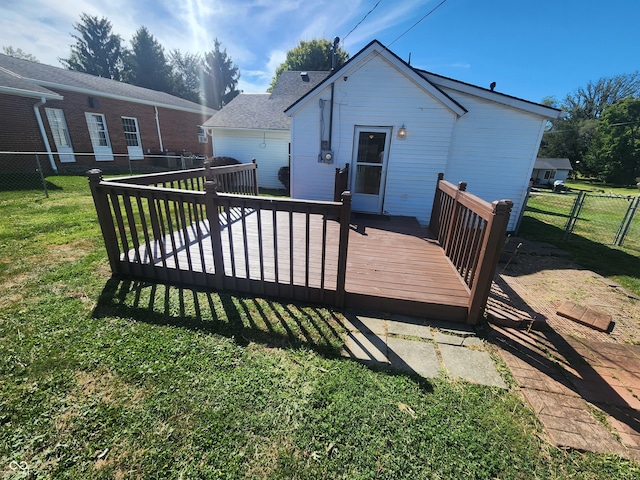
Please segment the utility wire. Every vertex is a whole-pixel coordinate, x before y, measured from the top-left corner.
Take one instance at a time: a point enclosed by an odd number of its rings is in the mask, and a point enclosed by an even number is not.
[[[421,18],[408,29],[395,39],[388,45],[388,47],[392,46],[395,42],[401,38],[415,27],[434,12],[448,0],[442,0],[441,2],[430,11]]]
[[[343,43],[349,35],[361,24],[362,24],[367,17],[376,9],[381,2],[383,0],[378,0],[376,4],[373,7],[349,32],[342,40]]]

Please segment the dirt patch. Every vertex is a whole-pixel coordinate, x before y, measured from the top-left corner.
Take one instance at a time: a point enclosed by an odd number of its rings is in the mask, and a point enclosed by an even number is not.
[[[520,307],[527,308],[533,317],[542,318],[558,333],[605,342],[640,344],[640,302],[618,285],[591,271],[583,268],[567,259],[566,254],[556,248],[540,243],[521,240],[522,245],[517,254],[504,256],[505,263],[498,264],[496,284],[511,292],[505,292],[512,301]],[[614,324],[609,332],[600,332],[557,315],[557,308],[567,300],[612,315]]]

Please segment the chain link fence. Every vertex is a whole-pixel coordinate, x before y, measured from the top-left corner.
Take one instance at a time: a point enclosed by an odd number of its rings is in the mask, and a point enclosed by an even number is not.
[[[530,192],[524,215],[534,219],[546,226],[556,227],[550,231],[556,240],[578,241],[590,241],[610,245],[619,246],[640,252],[640,195],[629,195],[628,196],[593,194],[581,191],[577,192],[547,193],[543,192]]]
[[[169,152],[151,155],[146,154],[137,156],[135,160],[125,154],[109,154],[110,160],[102,160],[93,153],[80,153],[66,154],[42,152],[28,152],[0,151],[0,192],[13,191],[41,190],[46,197],[50,188],[55,187],[47,178],[58,175],[83,175],[92,168],[100,168],[106,175],[129,174],[142,174],[202,167],[206,156],[187,152]]]

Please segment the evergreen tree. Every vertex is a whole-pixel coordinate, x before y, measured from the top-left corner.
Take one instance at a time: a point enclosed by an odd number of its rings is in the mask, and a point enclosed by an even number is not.
[[[221,51],[220,48],[221,43],[215,38],[213,50],[205,54],[204,59],[203,84],[204,104],[210,108],[219,109],[223,106],[228,103],[240,93],[237,89],[238,80],[240,76],[238,67],[234,65],[231,59],[226,53],[226,49]]]
[[[164,49],[146,27],[141,26],[136,32],[131,41],[132,49],[125,58],[126,69],[125,80],[129,83],[142,87],[174,94],[174,89],[172,78],[172,70],[164,53]]]
[[[121,36],[111,33],[112,25],[106,18],[98,19],[98,17],[82,13],[80,17],[80,22],[74,24],[75,29],[80,35],[71,35],[77,42],[71,46],[71,53],[68,59],[59,59],[68,69],[116,80],[120,80],[123,72],[123,61],[124,53]]]

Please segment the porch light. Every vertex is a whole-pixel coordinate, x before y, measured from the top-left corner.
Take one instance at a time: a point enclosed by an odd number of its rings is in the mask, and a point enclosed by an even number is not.
[[[398,133],[397,135],[399,140],[403,140],[406,139],[406,128],[404,124],[403,124],[398,131]]]

